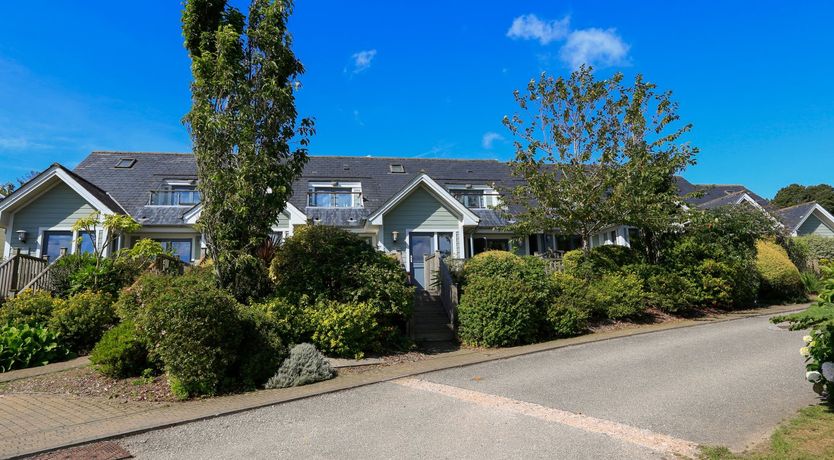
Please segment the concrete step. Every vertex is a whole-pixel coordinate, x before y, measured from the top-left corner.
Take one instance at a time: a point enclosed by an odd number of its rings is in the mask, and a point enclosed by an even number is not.
[[[454,340],[453,332],[449,331],[445,333],[430,333],[414,334],[414,340],[419,343],[432,342],[450,342]]]

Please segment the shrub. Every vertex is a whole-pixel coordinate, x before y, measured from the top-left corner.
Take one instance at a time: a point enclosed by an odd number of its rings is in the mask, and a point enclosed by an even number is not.
[[[547,319],[556,336],[566,337],[578,335],[587,329],[587,324],[589,317],[588,312],[573,306],[565,306],[555,302],[547,311]]]
[[[172,391],[179,399],[197,395],[212,395],[235,386],[238,378],[230,373],[237,363],[237,354],[241,341],[241,324],[238,314],[238,303],[229,293],[218,288],[211,273],[204,270],[191,270],[183,276],[145,275],[137,283],[142,289],[128,296],[133,298],[138,293],[138,308],[131,307],[139,335],[148,348],[152,358],[158,358],[164,365],[169,377]],[[146,292],[148,286],[162,285],[158,292]]]
[[[232,371],[234,375],[238,375],[243,388],[255,388],[260,386],[276,372],[287,353],[282,341],[278,324],[265,312],[256,308],[246,307],[241,307],[240,316],[242,338],[238,353],[238,371]]]
[[[822,287],[821,281],[815,273],[811,272],[801,272],[800,275],[803,285],[805,292],[809,294],[815,294],[819,293]]]
[[[757,251],[756,266],[761,277],[761,289],[760,294],[762,298],[775,301],[789,300],[796,300],[804,298],[804,288],[799,271],[789,258],[785,250],[774,242],[760,241],[757,244]]]
[[[543,336],[545,322],[547,293],[533,288],[528,282],[512,277],[491,277],[479,276],[467,278],[467,283],[459,305],[460,337],[467,344],[490,347],[507,346],[534,342]]]
[[[318,348],[328,355],[361,359],[366,351],[379,348],[377,323],[376,319],[378,311],[374,305],[364,302],[350,302],[346,303],[327,299],[320,299],[313,305],[305,309],[305,317],[309,321],[311,329],[311,339]]]
[[[584,254],[582,249],[577,249],[566,252],[562,257],[564,274],[565,273],[572,275],[576,275],[578,272],[579,266],[582,260]]]
[[[414,288],[409,284],[408,275],[397,261],[386,256],[375,258],[373,263],[360,266],[355,274],[357,283],[351,294],[351,300],[358,302],[367,302],[375,305],[379,313],[377,320],[383,328],[396,328],[402,320],[411,316],[414,302]]]
[[[636,251],[628,247],[615,245],[604,245],[591,249],[587,255],[581,251],[571,255],[572,260],[566,266],[565,271],[576,276],[588,278],[598,278],[606,274],[619,273],[625,266],[637,263],[641,260],[641,255]]]
[[[53,332],[40,325],[32,326],[28,324],[16,325],[7,325],[0,325],[0,372],[5,372],[14,369],[18,369],[44,365],[53,362],[60,361],[68,357],[68,351],[60,345],[57,335]]]
[[[267,389],[282,388],[305,385],[332,378],[335,374],[334,370],[322,354],[318,352],[314,346],[305,342],[292,348],[287,359],[283,362],[275,375],[269,379],[265,386]]]
[[[379,259],[379,256],[385,257],[353,233],[336,227],[320,225],[298,226],[293,235],[285,240],[274,256],[271,266],[271,277],[275,281],[277,293],[291,301],[298,302],[304,294],[313,299],[322,296],[332,299],[347,300],[344,294],[352,292],[356,285],[355,268]]]
[[[658,265],[639,264],[626,267],[624,271],[634,274],[643,281],[647,305],[669,313],[678,313],[694,308],[698,303],[698,293],[696,284],[688,278],[674,271]]]
[[[19,293],[14,297],[6,300],[0,309],[0,325],[6,324],[13,325],[46,325],[51,317],[53,310],[58,299],[54,298],[51,294],[45,291],[38,291],[26,290]]]
[[[827,237],[816,235],[804,235],[806,236],[795,237],[794,240],[803,246],[807,248],[807,260],[818,263],[823,260],[830,260],[834,259],[834,238]],[[798,267],[801,269],[805,267]]]
[[[48,327],[59,334],[62,344],[75,353],[82,354],[88,352],[102,336],[106,330],[118,322],[113,306],[113,300],[110,294],[87,291],[73,295],[66,300],[58,300],[52,314]]]
[[[566,272],[562,272],[553,274],[554,285],[556,294],[554,298],[553,304],[564,308],[568,308],[583,312],[589,317],[598,312],[596,303],[592,295],[593,293],[589,286],[589,281]]]
[[[643,313],[646,304],[642,281],[635,274],[607,274],[596,280],[592,281],[590,286],[591,296],[595,305],[594,310],[604,312],[610,319],[621,319],[635,316]]]
[[[113,378],[124,378],[138,376],[146,369],[152,367],[148,359],[147,349],[137,335],[134,323],[130,321],[124,321],[106,332],[101,339],[94,347],[90,356],[91,362],[96,365],[96,369],[103,374]]]
[[[297,344],[309,339],[312,333],[310,322],[306,319],[305,310],[306,297],[302,299],[299,303],[290,302],[283,298],[279,297],[275,297],[258,304],[253,304],[252,308],[258,309],[262,311],[270,318],[280,337],[288,344]]]
[[[510,278],[522,281],[529,285],[530,289],[538,290],[544,295],[549,295],[552,288],[552,281],[547,272],[546,262],[539,257],[529,256],[519,256],[509,252],[496,250],[483,252],[470,259],[464,266],[464,276],[466,281],[482,278],[492,279],[499,278]]]

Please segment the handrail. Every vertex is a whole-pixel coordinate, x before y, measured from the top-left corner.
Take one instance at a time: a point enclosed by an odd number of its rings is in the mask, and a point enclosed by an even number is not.
[[[452,327],[456,328],[456,320],[458,301],[458,288],[452,276],[451,271],[444,258],[439,251],[433,254],[424,256],[425,266],[424,264],[425,286],[434,294],[439,296],[442,305]]]
[[[0,299],[12,297],[21,290],[19,287],[28,285],[31,280],[37,277],[42,272],[42,268],[49,265],[47,259],[22,254],[18,248],[16,253],[6,261],[0,264]]]
[[[66,255],[66,251],[62,250],[58,257],[30,281],[18,290],[23,291],[27,289],[36,289],[34,288],[45,289],[48,287],[51,289],[50,285],[52,281],[51,276],[51,270],[55,265],[60,260]]]

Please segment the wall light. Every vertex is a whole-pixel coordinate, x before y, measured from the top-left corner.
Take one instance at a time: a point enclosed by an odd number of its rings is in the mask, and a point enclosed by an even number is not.
[[[398,241],[399,233],[399,232],[395,230],[396,231],[392,231],[392,239],[395,244]]]
[[[17,237],[19,242],[24,243],[26,242],[28,236],[28,232],[25,230],[18,230],[16,231]]]

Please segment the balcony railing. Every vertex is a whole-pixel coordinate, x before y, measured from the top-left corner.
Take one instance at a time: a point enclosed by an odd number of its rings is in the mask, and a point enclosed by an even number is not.
[[[449,192],[454,198],[468,208],[475,209],[484,209],[499,203],[500,194],[495,192],[486,192],[478,190],[454,190]]]
[[[308,207],[338,208],[355,208],[362,207],[362,196],[361,192],[343,191],[312,191],[308,193]]]
[[[150,196],[149,205],[162,206],[191,206],[199,204],[201,201],[201,193],[195,190],[193,191],[151,191]]]

